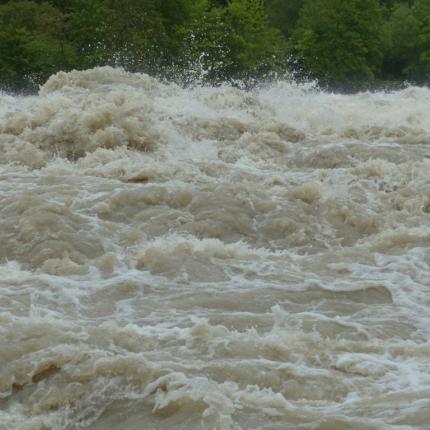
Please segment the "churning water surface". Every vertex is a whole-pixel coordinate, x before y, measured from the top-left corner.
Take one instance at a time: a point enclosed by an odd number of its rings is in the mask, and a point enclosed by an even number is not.
[[[184,89],[141,75],[108,68],[54,75],[34,97],[0,95],[0,430],[100,430],[211,429],[378,430],[430,429],[430,89],[411,87],[400,91],[344,95],[325,93],[312,86],[282,82],[250,92],[229,87]]]

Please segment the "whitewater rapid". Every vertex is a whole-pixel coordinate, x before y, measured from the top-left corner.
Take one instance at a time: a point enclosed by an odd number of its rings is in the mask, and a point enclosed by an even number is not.
[[[393,430],[430,429],[430,89],[411,87],[398,91],[343,95],[324,92],[314,86],[281,82],[250,91],[225,86],[184,88],[118,69],[100,68],[81,72],[57,73],[33,96],[0,95],[0,430],[142,430],[240,430]]]

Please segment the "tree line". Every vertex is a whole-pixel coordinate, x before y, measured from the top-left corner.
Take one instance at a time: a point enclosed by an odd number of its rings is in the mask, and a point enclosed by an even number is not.
[[[34,90],[52,74],[60,70],[85,69],[102,65],[113,65],[184,83],[198,80],[205,83],[238,82],[249,84],[259,80],[289,74],[298,79],[316,79],[324,86],[342,89],[358,89],[387,82],[409,82],[426,85],[430,80],[430,0],[180,0],[0,0],[0,88],[16,90]]]

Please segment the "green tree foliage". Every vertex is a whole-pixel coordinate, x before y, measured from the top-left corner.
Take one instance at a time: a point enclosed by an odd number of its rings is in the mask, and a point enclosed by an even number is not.
[[[358,82],[366,80],[372,80],[378,75],[383,57],[381,28],[383,23],[380,7],[376,0],[306,0],[300,14],[297,26],[292,37],[291,45],[297,59],[302,62],[306,72],[326,83],[341,85],[354,85]]]
[[[262,0],[231,0],[226,7],[208,7],[202,17],[195,20],[186,30],[183,56],[188,64],[187,68],[196,71],[204,81],[215,83],[231,80],[247,80],[260,77],[271,71],[279,70],[285,55],[285,43],[279,31],[269,26],[267,15]]]
[[[408,74],[408,68],[417,63],[417,48],[419,29],[419,21],[414,15],[412,9],[404,2],[395,4],[385,25],[385,33],[386,41],[385,46],[383,70],[385,76],[393,78],[399,77],[403,78],[407,78]]]
[[[76,58],[75,51],[72,45],[65,40],[65,17],[59,10],[47,3],[38,4],[32,1],[24,0],[17,2],[10,2],[0,6],[0,23],[1,33],[0,40],[1,49],[0,64],[0,81],[4,86],[27,87],[33,83],[40,83],[47,79],[50,75],[58,70],[70,67]]]
[[[163,18],[159,12],[161,0],[111,0],[107,2],[108,9],[107,12],[107,31],[105,35],[105,42],[108,48],[113,54],[115,63],[125,65],[132,71],[142,70],[150,73],[155,71],[166,58],[169,54],[169,49],[168,38],[163,22]]]
[[[430,80],[430,0],[417,0],[415,3],[407,2],[398,3],[394,4],[389,18],[386,23],[386,29],[387,41],[384,59],[384,75],[393,79],[406,79],[413,82],[424,83]]]
[[[197,15],[202,13],[206,4],[206,1],[178,0],[106,0],[105,5],[104,34],[99,37],[103,41],[104,51],[110,54],[110,63],[122,65],[133,71],[142,71],[153,74],[158,74],[167,70],[176,60],[182,47],[182,41],[181,34],[183,30]]]
[[[30,58],[29,57],[29,51],[28,47],[30,39],[29,34],[22,30],[10,30],[8,31],[0,30],[0,78],[3,87],[9,88],[11,87],[22,86],[26,83],[26,79],[32,67]]]
[[[412,8],[413,15],[418,23],[418,30],[416,39],[415,54],[415,62],[413,62],[406,68],[408,76],[414,80],[422,83],[430,81],[430,0],[417,0]]]
[[[107,63],[111,56],[107,46],[106,35],[109,31],[108,22],[108,12],[103,2],[99,0],[76,0],[70,1],[56,0],[57,5],[61,5],[63,10],[67,10],[67,37],[76,49],[79,55],[80,59],[76,67],[83,69],[89,68]]]
[[[317,78],[320,82],[335,88],[355,89],[374,81],[385,80],[400,81],[405,79],[415,83],[428,84],[430,80],[430,0],[0,0],[0,88],[18,89],[35,88],[57,70],[84,69],[100,65],[118,65],[132,71],[138,71],[187,82],[196,78],[211,83],[244,81],[248,83],[268,75],[287,73],[287,64],[296,71],[296,76]]]
[[[305,0],[266,0],[266,4],[269,21],[273,26],[280,29],[285,36],[290,36],[295,27],[299,14]]]

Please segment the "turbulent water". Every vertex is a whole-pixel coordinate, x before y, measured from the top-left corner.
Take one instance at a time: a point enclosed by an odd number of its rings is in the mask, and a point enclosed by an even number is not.
[[[411,87],[397,92],[348,95],[329,94],[314,87],[282,82],[250,92],[227,87],[185,89],[140,75],[104,67],[84,72],[60,73],[50,78],[35,97],[0,95],[0,430],[228,429],[387,430],[430,429],[430,89]]]

